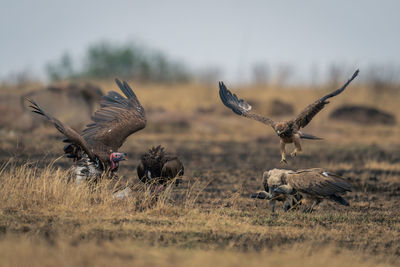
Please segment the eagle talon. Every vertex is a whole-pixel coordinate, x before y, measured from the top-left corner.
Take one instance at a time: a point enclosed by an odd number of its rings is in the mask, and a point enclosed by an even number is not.
[[[281,163],[286,163],[287,165],[287,162],[285,158],[282,158],[280,162]]]
[[[290,154],[292,158],[295,158],[297,154],[297,151],[295,150]]]

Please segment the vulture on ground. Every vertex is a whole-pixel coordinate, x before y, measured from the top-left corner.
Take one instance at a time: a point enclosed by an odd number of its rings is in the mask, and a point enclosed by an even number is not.
[[[311,206],[308,206],[303,210],[307,212],[312,212],[314,208],[324,199],[328,199],[345,206],[349,206],[349,204],[341,195],[348,191],[351,191],[351,184],[343,178],[333,173],[324,170],[320,168],[315,168],[309,169],[295,171],[276,169],[271,170],[265,173],[265,177],[268,188],[268,192],[265,199],[274,199],[278,196],[283,195],[289,196],[299,194],[301,195],[301,202],[307,202],[311,201]]]
[[[118,169],[119,162],[125,159],[125,153],[121,153],[117,152],[128,136],[144,128],[146,123],[145,111],[132,89],[125,81],[121,82],[116,78],[117,85],[127,98],[114,91],[109,92],[106,96],[103,96],[100,105],[100,109],[96,111],[92,118],[93,122],[87,125],[86,129],[80,134],[68,126],[48,114],[43,110],[31,99],[27,99],[31,104],[32,111],[45,117],[54,124],[57,130],[64,134],[65,138],[63,142],[67,143],[63,149],[68,158],[73,158],[74,162],[72,170],[76,177],[77,183],[83,180],[98,179],[104,172],[111,178]]]
[[[301,203],[302,196],[298,193],[289,194],[277,193],[274,194],[268,184],[269,173],[270,172],[266,171],[263,173],[262,182],[264,189],[264,191],[259,191],[251,195],[251,198],[264,199],[270,200],[270,205],[273,213],[275,211],[275,207],[276,201],[281,202],[283,202],[283,207],[285,212],[286,211],[292,210],[299,206]],[[272,197],[270,196],[275,195]]]
[[[293,158],[298,153],[302,151],[301,144],[301,139],[311,139],[315,140],[322,139],[300,131],[300,129],[306,127],[315,115],[324,108],[325,105],[329,103],[328,99],[337,95],[344,91],[345,89],[358,74],[360,70],[356,70],[352,76],[342,87],[323,97],[317,100],[305,108],[296,118],[286,121],[276,122],[266,117],[251,112],[251,106],[242,99],[238,99],[236,95],[231,93],[226,87],[223,82],[219,82],[219,93],[222,103],[237,114],[261,122],[272,127],[276,133],[280,138],[281,162],[286,163],[285,149],[285,145],[289,143],[294,143],[295,148],[291,155]]]
[[[180,177],[184,174],[184,167],[182,163],[179,158],[175,155],[170,153],[165,152],[165,149],[159,145],[159,146],[150,148],[148,152],[144,153],[141,157],[141,161],[137,168],[137,173],[139,178],[143,183],[150,184],[154,186],[157,186],[159,190],[163,189],[165,185],[176,177]],[[177,178],[175,182],[177,186],[181,182],[180,178]]]

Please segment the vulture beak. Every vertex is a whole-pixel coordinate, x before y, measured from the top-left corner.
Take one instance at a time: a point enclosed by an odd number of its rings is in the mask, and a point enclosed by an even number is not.
[[[271,199],[271,195],[267,192],[263,191],[259,191],[261,192],[258,192],[254,194],[251,195],[251,198],[266,199],[268,200]]]
[[[126,160],[126,153],[121,153],[122,155],[120,159],[120,161],[122,161]]]
[[[274,189],[274,193],[278,193],[282,194],[286,193],[279,187],[278,187]]]
[[[126,160],[126,153],[124,153],[114,152],[113,155],[113,161],[116,162],[122,161]]]

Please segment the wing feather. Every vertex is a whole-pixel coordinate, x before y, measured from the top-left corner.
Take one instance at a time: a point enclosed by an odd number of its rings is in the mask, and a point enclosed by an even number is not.
[[[98,151],[103,151],[109,153],[109,151],[117,151],[122,145],[126,138],[130,135],[144,128],[146,124],[146,118],[144,109],[131,88],[126,82],[122,82],[117,79],[115,81],[123,93],[126,97],[121,96],[119,93],[112,91],[105,96],[100,104],[101,108],[95,112],[94,116],[92,117],[93,123],[89,124],[83,132],[83,136],[88,143]]]
[[[89,147],[89,146],[84,138],[74,130],[67,125],[63,123],[57,119],[51,116],[39,107],[39,105],[32,100],[28,98],[25,98],[31,103],[30,107],[33,109],[31,111],[45,117],[51,122],[52,122],[56,129],[60,132],[66,136],[66,137],[63,141],[74,145],[82,149],[89,157],[91,159],[96,162],[96,157],[92,150]],[[71,155],[71,157],[76,157],[73,155]]]
[[[322,169],[310,169],[308,170],[301,170],[293,173],[287,174],[286,179],[287,183],[297,190],[301,192],[319,196],[326,197],[338,194],[342,194],[347,191],[351,191],[351,184],[343,178],[335,174],[323,171]]]
[[[219,82],[219,92],[220,98],[222,102],[225,106],[229,108],[235,113],[242,116],[253,119],[268,125],[272,126],[272,128],[275,123],[272,120],[268,118],[251,112],[251,108],[253,108],[247,102],[242,99],[240,99],[234,94],[229,91],[223,82]]]
[[[308,125],[308,124],[318,112],[322,110],[326,104],[330,103],[326,100],[339,94],[344,91],[347,86],[353,81],[358,74],[360,70],[356,70],[350,79],[340,88],[332,92],[317,100],[313,103],[308,106],[293,120],[295,125],[297,129],[303,128]]]

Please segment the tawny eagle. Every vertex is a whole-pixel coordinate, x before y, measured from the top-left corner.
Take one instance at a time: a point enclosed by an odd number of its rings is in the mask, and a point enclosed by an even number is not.
[[[295,147],[294,151],[290,154],[295,157],[297,153],[302,151],[300,139],[312,139],[316,140],[321,138],[301,132],[300,129],[306,127],[315,115],[324,108],[325,105],[329,103],[327,100],[341,93],[353,80],[358,74],[360,70],[356,70],[352,76],[342,87],[323,97],[317,100],[305,108],[296,118],[285,121],[276,122],[266,117],[251,112],[251,106],[242,99],[240,99],[229,91],[223,82],[219,82],[219,95],[224,105],[231,109],[236,114],[261,122],[272,127],[276,133],[280,138],[281,161],[286,163],[285,150],[285,145],[288,143],[294,143]]]

